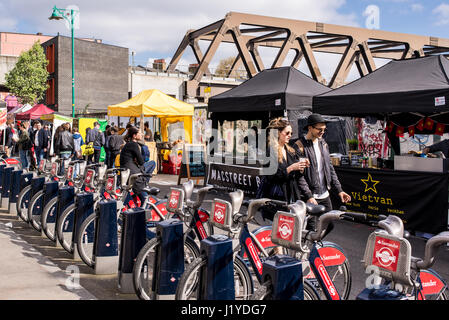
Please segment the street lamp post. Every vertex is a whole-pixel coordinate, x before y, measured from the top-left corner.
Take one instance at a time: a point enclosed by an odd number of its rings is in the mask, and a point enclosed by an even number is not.
[[[54,6],[52,14],[49,18],[49,20],[58,20],[65,19],[69,22],[70,26],[71,34],[71,50],[72,70],[72,117],[75,118],[75,71],[74,48],[74,14],[75,12],[79,14],[79,10],[69,9],[61,9]],[[70,18],[67,17],[70,16]]]

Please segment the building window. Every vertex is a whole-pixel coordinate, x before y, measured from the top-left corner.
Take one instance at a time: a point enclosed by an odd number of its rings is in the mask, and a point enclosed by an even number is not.
[[[51,105],[55,104],[55,83],[54,79],[50,79],[47,81],[48,87],[46,93],[46,103],[47,105]]]
[[[53,44],[46,48],[46,58],[48,61],[47,70],[50,74],[55,72],[55,45]]]

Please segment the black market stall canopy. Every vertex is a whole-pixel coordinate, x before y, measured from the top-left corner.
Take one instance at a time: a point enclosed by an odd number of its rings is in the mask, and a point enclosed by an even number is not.
[[[402,60],[393,60],[371,73],[346,85],[313,98],[313,111],[320,114],[359,117],[374,116],[381,119],[387,117],[397,125],[406,128],[410,126],[420,125],[420,121],[428,117],[434,121],[446,124],[445,131],[449,131],[449,86],[449,60],[441,55]],[[418,132],[421,133],[435,133],[434,126],[432,130],[428,125],[428,132]]]
[[[208,106],[208,111],[212,113],[212,120],[216,119],[220,120],[250,120],[261,119],[266,121],[265,126],[268,124],[268,119],[277,116],[282,116],[288,113],[288,118],[296,122],[297,116],[290,116],[290,112],[296,115],[307,110],[310,114],[312,107],[312,96],[321,94],[331,90],[331,89],[314,80],[303,73],[292,67],[282,67],[263,70],[255,76],[236,87],[223,93],[214,96],[209,99]]]

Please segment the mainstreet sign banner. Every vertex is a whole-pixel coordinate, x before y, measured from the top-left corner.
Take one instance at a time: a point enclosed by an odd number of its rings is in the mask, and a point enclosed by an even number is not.
[[[260,176],[260,168],[218,163],[209,163],[208,167],[207,184],[219,186],[228,187],[231,189],[241,189],[245,194],[251,198],[254,198],[261,180],[262,176]]]
[[[373,216],[395,214],[403,220],[405,229],[411,231],[419,231],[434,234],[447,230],[448,220],[448,174],[428,172],[400,171],[395,171],[342,167],[334,167],[344,190],[351,195],[351,202],[346,204],[347,210],[366,213]]]

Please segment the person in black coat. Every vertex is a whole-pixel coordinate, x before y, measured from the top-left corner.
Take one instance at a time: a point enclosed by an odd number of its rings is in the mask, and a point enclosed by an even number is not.
[[[138,173],[144,173],[143,167],[144,161],[139,143],[137,142],[142,139],[142,134],[138,128],[134,127],[130,127],[125,137],[126,144],[123,148],[120,153],[120,167],[129,169],[131,175]],[[147,183],[147,178],[141,177],[136,180],[133,186],[133,192],[138,195],[142,202],[143,202],[147,195],[143,190]]]
[[[351,198],[350,195],[343,191],[337,175],[330,160],[329,148],[323,137],[326,127],[326,122],[322,116],[318,114],[311,114],[308,118],[306,127],[308,131],[306,135],[302,137],[295,142],[296,147],[310,160],[310,166],[305,169],[303,177],[301,177],[298,183],[302,193],[305,197],[305,200],[310,203],[324,205],[327,211],[333,210],[329,192],[334,189],[342,203],[350,202]]]
[[[303,171],[309,164],[307,159],[302,159],[298,150],[289,145],[292,132],[292,128],[288,120],[284,118],[277,118],[270,121],[268,128],[271,132],[274,130],[274,134],[270,133],[269,149],[271,154],[273,151],[277,162],[277,171],[272,175],[268,175],[264,176],[257,192],[257,198],[267,198],[284,201],[291,203],[301,199],[301,193],[297,182]],[[261,211],[265,224],[273,219],[275,212],[269,210],[269,208],[266,208]]]
[[[49,138],[48,131],[44,130],[40,122],[36,122],[36,130],[32,138],[32,142],[34,143],[34,149],[36,157],[38,163],[43,159],[48,149],[49,143]]]

